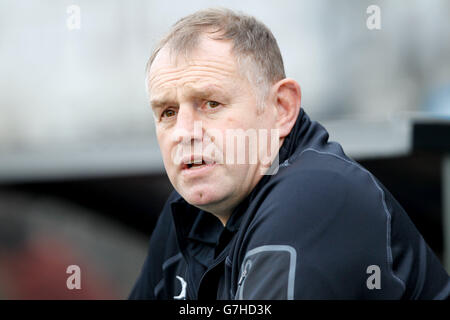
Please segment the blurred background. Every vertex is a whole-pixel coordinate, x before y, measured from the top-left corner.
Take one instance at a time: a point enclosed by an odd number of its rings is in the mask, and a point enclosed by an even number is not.
[[[203,1],[97,0],[47,1],[0,0],[0,299],[123,299],[127,297],[139,273],[146,254],[148,242],[161,208],[172,188],[165,174],[155,136],[153,120],[144,85],[144,66],[158,39],[180,18],[199,9],[220,6],[240,10],[257,17],[271,29],[277,39],[284,58],[287,75],[301,83],[303,98],[302,106],[311,117],[325,125],[330,133],[330,139],[340,142],[348,154],[367,168],[386,186],[406,210],[426,241],[449,270],[450,220],[450,2],[445,0],[375,1],[304,1],[292,0],[270,1]],[[66,267],[77,264],[81,270],[81,290],[68,290]],[[380,29],[369,29],[366,22],[373,14],[366,11],[371,4],[380,7]]]

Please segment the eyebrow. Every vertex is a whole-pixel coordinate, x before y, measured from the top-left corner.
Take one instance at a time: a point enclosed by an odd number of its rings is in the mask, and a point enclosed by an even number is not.
[[[159,98],[151,99],[150,104],[152,109],[157,109],[161,108],[165,105],[170,104],[172,100],[161,97],[162,98]]]
[[[227,92],[225,89],[218,85],[207,85],[199,87],[201,86],[196,87],[194,86],[190,86],[186,88],[186,94],[190,96],[196,96],[204,99],[218,96],[218,98],[224,99],[223,94]],[[157,109],[162,107],[168,104],[177,104],[174,99],[169,98],[167,94],[163,94],[158,97],[151,99],[150,104],[153,109]]]

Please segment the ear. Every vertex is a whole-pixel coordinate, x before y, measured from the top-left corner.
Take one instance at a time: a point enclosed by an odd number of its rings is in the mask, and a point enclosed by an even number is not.
[[[274,91],[274,100],[276,108],[277,114],[277,127],[279,130],[280,138],[282,139],[286,137],[290,132],[294,125],[297,119],[300,110],[301,98],[301,90],[299,85],[296,81],[292,79],[287,78],[279,81],[273,87]]]

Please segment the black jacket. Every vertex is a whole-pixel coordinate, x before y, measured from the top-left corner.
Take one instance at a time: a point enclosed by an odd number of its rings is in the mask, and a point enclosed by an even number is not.
[[[446,299],[450,293],[450,281],[448,275],[398,202],[374,176],[360,165],[345,155],[339,143],[328,142],[328,133],[321,125],[314,121],[301,109],[297,122],[280,149],[279,156],[280,165],[277,174],[264,176],[250,194],[233,212],[225,227],[211,214],[191,206],[174,191],[166,203],[151,238],[149,252],[139,277],[130,295],[130,299]]]

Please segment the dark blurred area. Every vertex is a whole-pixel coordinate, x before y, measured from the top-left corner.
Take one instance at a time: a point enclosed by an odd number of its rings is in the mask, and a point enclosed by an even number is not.
[[[99,178],[95,179],[85,179],[49,182],[23,183],[2,188],[0,190],[6,190],[26,195],[35,198],[50,197],[64,200],[97,213],[119,224],[135,230],[145,236],[149,236],[154,228],[155,221],[167,197],[173,189],[166,175],[149,175]]]
[[[0,299],[122,299],[126,298],[143,262],[149,237],[165,197],[170,188],[163,177],[126,177],[128,178],[29,183],[13,184],[0,187]],[[77,265],[81,271],[81,290],[69,290],[66,284],[69,274],[65,270],[71,265]],[[159,187],[151,189],[147,186],[156,186],[156,180]]]

